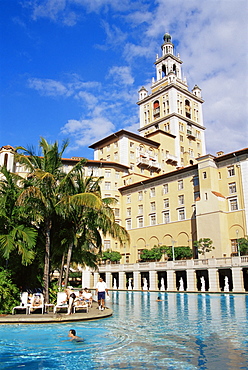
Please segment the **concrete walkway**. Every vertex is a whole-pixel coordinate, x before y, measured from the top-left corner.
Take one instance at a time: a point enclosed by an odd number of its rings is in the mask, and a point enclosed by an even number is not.
[[[41,314],[40,309],[36,310],[40,313],[35,312],[27,315],[24,313],[18,313],[14,315],[0,315],[0,324],[21,324],[30,323],[34,324],[51,323],[72,322],[89,320],[93,320],[105,318],[110,316],[114,313],[111,309],[107,308],[103,311],[98,310],[98,305],[93,303],[92,307],[90,307],[87,313],[83,311],[78,311],[74,314],[68,315],[67,316],[65,311],[59,311],[55,314],[52,312]]]

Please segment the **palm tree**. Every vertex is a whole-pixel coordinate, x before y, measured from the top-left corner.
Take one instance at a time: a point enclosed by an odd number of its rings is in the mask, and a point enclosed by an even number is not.
[[[51,242],[51,231],[54,217],[55,219],[58,212],[57,205],[61,196],[60,187],[61,179],[66,176],[62,170],[62,156],[68,144],[66,140],[62,145],[61,151],[59,152],[58,143],[50,144],[43,138],[40,139],[39,145],[42,151],[42,156],[35,155],[33,150],[28,150],[22,147],[15,148],[17,152],[16,157],[18,162],[25,166],[29,173],[23,190],[18,199],[18,204],[32,207],[34,211],[36,223],[43,235],[45,239],[44,273],[43,278],[45,302],[49,302],[49,282],[50,264]],[[23,152],[18,153],[18,149]]]
[[[11,253],[16,250],[22,258],[22,264],[25,265],[30,264],[35,256],[34,249],[36,243],[37,233],[34,227],[31,226],[29,216],[27,210],[23,207],[17,205],[17,200],[22,188],[17,183],[21,184],[22,178],[17,175],[10,173],[4,166],[0,170],[1,175],[0,184],[0,248],[3,257],[8,261]]]
[[[80,255],[80,261],[81,265],[86,265],[96,269],[97,266],[97,255],[101,252],[102,242],[102,236],[110,235],[122,243],[129,240],[129,236],[125,229],[115,222],[114,212],[110,206],[116,200],[112,198],[101,199],[100,183],[101,178],[95,178],[91,176],[85,177],[81,167],[75,167],[71,181],[71,195],[64,197],[61,201],[65,207],[65,211],[71,224],[69,229],[70,231],[70,238],[67,256],[65,283],[66,286],[68,283],[70,264],[72,257],[73,246],[76,251],[77,259]],[[98,198],[99,204],[97,208],[89,201],[92,195]],[[87,202],[82,202],[83,199],[87,199]]]
[[[70,194],[72,185],[72,174],[85,163],[85,159],[79,162],[67,175],[63,170],[62,156],[65,150],[68,145],[68,141],[63,142],[61,150],[59,151],[58,143],[50,144],[42,137],[39,143],[42,152],[42,156],[38,156],[34,154],[33,150],[28,150],[22,147],[15,148],[17,152],[16,158],[18,162],[25,166],[29,173],[24,186],[23,190],[18,198],[18,204],[32,208],[36,225],[43,234],[45,241],[44,273],[43,280],[45,302],[49,302],[49,280],[50,272],[51,250],[52,243],[51,236],[53,225],[57,219],[61,217],[65,220],[67,217],[66,210],[63,204],[62,200],[70,199],[67,194]],[[94,194],[89,194],[85,194],[75,195],[73,202],[78,206],[84,206],[91,207],[95,209],[99,209],[101,205],[101,200]],[[17,151],[21,149],[21,154]]]

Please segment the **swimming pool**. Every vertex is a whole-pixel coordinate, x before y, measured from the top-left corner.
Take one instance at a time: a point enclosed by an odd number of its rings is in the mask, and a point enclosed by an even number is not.
[[[247,344],[248,324],[248,296],[244,295],[168,293],[160,293],[162,301],[156,303],[157,293],[147,292],[111,292],[111,301],[107,303],[114,311],[114,315],[107,319],[72,324],[14,325],[0,325],[0,369],[101,369],[220,369],[248,369],[248,348]],[[84,343],[74,343],[66,341],[68,332],[72,328],[76,329],[78,335],[85,339]]]

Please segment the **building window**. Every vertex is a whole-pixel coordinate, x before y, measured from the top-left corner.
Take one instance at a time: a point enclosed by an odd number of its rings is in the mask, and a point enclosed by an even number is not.
[[[114,160],[118,160],[118,152],[115,152],[114,155]]]
[[[143,226],[143,217],[138,217],[138,226],[137,224],[138,228],[142,228]]]
[[[105,190],[111,190],[111,182],[105,182]]]
[[[114,142],[114,147],[117,148],[118,146],[118,141]]]
[[[139,205],[138,208],[138,214],[141,215],[143,214],[143,205]]]
[[[169,198],[165,198],[167,199],[164,199],[164,208],[169,208]]]
[[[156,206],[155,202],[151,202],[150,204],[151,212],[157,211],[156,210]]]
[[[110,240],[104,240],[104,248],[105,252],[106,250],[110,250],[111,245]]]
[[[234,166],[230,166],[227,168],[228,172],[228,176],[230,177],[235,175],[235,171]]]
[[[230,200],[229,198],[230,210],[230,211],[234,211],[238,210],[238,205],[237,198],[231,198]]]
[[[130,153],[130,159],[134,159],[134,152],[132,150]]]
[[[184,208],[180,208],[178,211],[178,219],[179,221],[184,220],[185,220],[185,209]]]
[[[238,240],[236,239],[232,239],[231,242],[232,256],[237,256],[238,254]]]
[[[183,184],[183,180],[179,180],[178,183],[178,190],[183,190],[184,186]]]
[[[133,171],[134,171],[134,164],[130,164],[130,170]]]
[[[150,188],[150,197],[155,197],[155,188]]]
[[[184,147],[182,145],[180,148],[180,151],[183,155],[184,151]]]
[[[181,123],[179,123],[179,130],[183,132],[184,130],[184,125]]]
[[[127,219],[126,222],[126,229],[129,230],[131,229],[131,219]]]
[[[186,99],[185,102],[185,113],[186,117],[191,119],[191,110],[190,103],[188,99]]]
[[[178,197],[178,201],[179,205],[184,205],[184,195],[179,195]]]
[[[156,225],[156,214],[152,214],[151,216],[150,214],[150,226],[152,226]]]
[[[193,149],[189,149],[189,155],[192,159],[194,156],[194,154]]]
[[[153,104],[153,114],[154,118],[156,118],[160,117],[160,105],[158,100],[156,100]]]
[[[131,216],[131,207],[130,207],[128,208],[127,209],[127,216]]]
[[[168,188],[168,184],[164,184],[163,187],[163,194],[167,194],[169,190]]]
[[[194,200],[195,202],[198,198],[199,201],[200,197],[200,193],[201,192],[197,191],[195,192],[194,193]]]
[[[199,184],[199,177],[198,176],[194,176],[193,179],[193,184],[194,186],[198,186]]]
[[[166,132],[170,132],[170,124],[168,123],[167,122],[164,126],[164,131]]]
[[[127,203],[131,203],[131,195],[127,195]]]
[[[110,144],[108,144],[107,147],[107,151],[110,151]]]
[[[115,217],[119,217],[120,215],[120,209],[116,208],[115,209]]]
[[[105,171],[105,177],[111,177],[111,170],[107,169]]]
[[[110,161],[110,156],[109,154],[106,158],[107,161]]]
[[[139,191],[138,194],[138,199],[139,201],[143,200],[143,191]]]
[[[237,189],[236,191],[236,183],[234,182],[232,183],[230,183],[229,186],[229,193],[231,194],[236,193]]]
[[[130,142],[130,147],[134,147],[134,142]]]
[[[165,211],[167,212],[164,212],[163,219],[164,217],[164,223],[166,224],[170,222],[170,215],[169,211]]]
[[[182,139],[184,139],[182,134],[181,136],[180,134],[180,142],[181,142],[185,141]]]
[[[207,174],[204,170],[203,175],[203,179],[206,179],[207,178]]]
[[[118,171],[115,172],[115,177],[119,179],[120,177],[120,172]]]

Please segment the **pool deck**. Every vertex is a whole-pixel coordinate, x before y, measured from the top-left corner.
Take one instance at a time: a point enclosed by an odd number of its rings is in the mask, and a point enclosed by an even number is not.
[[[41,310],[37,310],[38,312],[34,312],[30,314],[19,313],[12,315],[0,315],[0,324],[31,324],[60,323],[64,322],[64,323],[101,319],[111,316],[113,314],[113,310],[107,308],[103,311],[98,310],[98,305],[93,303],[92,307],[87,312],[77,312],[70,315],[66,315],[66,312],[62,312],[60,311],[55,314],[53,312],[43,313],[45,314],[37,313]]]

